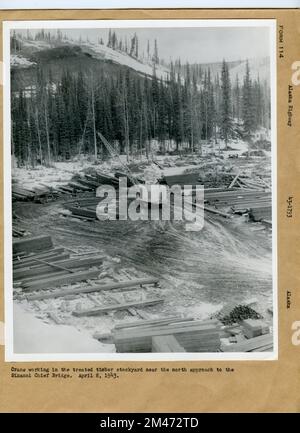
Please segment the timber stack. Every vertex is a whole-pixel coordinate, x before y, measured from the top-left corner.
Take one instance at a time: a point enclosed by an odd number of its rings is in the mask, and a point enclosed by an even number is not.
[[[165,319],[139,322],[141,323],[118,326],[115,327],[112,333],[113,339],[117,352],[176,352],[218,352],[220,349],[220,337],[221,323],[217,320],[198,321],[191,319],[185,319],[180,318],[171,320]]]
[[[71,312],[72,316],[79,318],[86,316],[96,316],[125,309],[132,314],[144,317],[140,310],[146,308],[162,304],[165,300],[160,296],[152,296],[160,289],[158,278],[143,276],[134,279],[124,271],[125,280],[121,275],[121,279],[109,280],[102,281],[101,274],[106,256],[92,253],[85,256],[75,252],[70,256],[70,250],[63,247],[55,247],[50,236],[40,236],[13,241],[13,266],[14,286],[17,298],[32,302],[46,302],[53,299],[58,299],[62,301],[71,298],[80,301]],[[134,291],[139,292],[137,298],[128,300],[125,295]],[[98,296],[93,299],[92,295]],[[92,299],[92,307],[90,301]]]

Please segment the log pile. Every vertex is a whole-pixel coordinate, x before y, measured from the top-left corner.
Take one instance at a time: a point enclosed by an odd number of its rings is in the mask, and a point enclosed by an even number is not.
[[[118,187],[118,177],[109,175],[100,172],[96,172],[92,174],[86,174],[83,176],[75,175],[71,181],[66,184],[56,186],[55,188],[42,184],[37,187],[31,188],[23,188],[17,184],[13,184],[12,189],[12,197],[13,201],[32,201],[42,203],[55,200],[61,196],[68,195],[73,196],[82,193],[94,192],[99,185],[103,184]]]
[[[59,194],[58,190],[51,187],[44,185],[40,185],[39,187],[31,188],[24,188],[16,184],[12,184],[12,201],[32,201],[42,203],[54,200],[58,198]]]

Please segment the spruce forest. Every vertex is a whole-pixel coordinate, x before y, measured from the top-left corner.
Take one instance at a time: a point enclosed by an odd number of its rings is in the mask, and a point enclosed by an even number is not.
[[[81,40],[73,41],[60,31],[53,35],[42,30],[34,35],[13,33],[11,37],[11,56],[19,61],[26,58],[27,65],[11,65],[11,76],[12,152],[19,166],[51,165],[54,161],[64,161],[82,155],[90,155],[100,160],[109,157],[97,134],[99,130],[119,153],[137,157],[144,155],[149,159],[154,152],[201,153],[203,143],[214,143],[216,152],[221,140],[227,148],[232,140],[243,140],[251,144],[254,139],[254,133],[262,128],[270,130],[270,89],[268,80],[260,78],[247,60],[244,75],[233,77],[230,71],[232,63],[221,58],[218,71],[209,65],[194,63],[182,63],[179,58],[168,63],[159,57],[159,40],[149,41],[145,52],[139,53],[139,40],[136,34],[127,40],[120,39],[116,31],[110,31],[107,42],[100,37],[96,44]],[[94,55],[90,47],[95,45],[133,60],[142,66],[147,65],[150,73],[141,73],[133,67]]]

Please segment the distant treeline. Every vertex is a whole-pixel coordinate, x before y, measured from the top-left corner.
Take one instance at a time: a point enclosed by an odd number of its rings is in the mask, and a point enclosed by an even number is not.
[[[12,92],[11,99],[12,131],[12,148],[19,164],[49,163],[56,160],[64,160],[80,154],[92,154],[98,157],[105,157],[106,151],[97,135],[98,130],[123,153],[131,154],[136,153],[150,154],[152,141],[156,139],[162,152],[166,151],[166,144],[172,142],[179,150],[184,147],[192,151],[201,151],[202,140],[215,140],[224,139],[227,144],[231,138],[241,138],[250,141],[253,134],[260,126],[270,128],[270,100],[268,83],[252,79],[248,64],[243,82],[237,79],[231,84],[227,62],[223,61],[221,74],[212,80],[210,70],[192,69],[186,64],[182,75],[172,64],[168,80],[158,79],[154,62],[152,78],[146,77],[131,69],[122,66],[112,69],[110,74],[102,65],[106,63],[99,61],[97,72],[91,70],[71,71],[66,67],[60,78],[53,79],[50,71],[38,65],[33,72],[32,85],[28,88]]]

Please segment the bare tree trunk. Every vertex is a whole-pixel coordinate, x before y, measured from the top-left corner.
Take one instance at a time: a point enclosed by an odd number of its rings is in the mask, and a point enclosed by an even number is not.
[[[129,160],[129,150],[130,152],[129,145],[129,129],[128,110],[127,97],[125,89],[125,84],[124,82],[123,89],[123,116],[124,126],[125,144],[125,148],[127,159],[128,162]]]
[[[44,107],[45,123],[46,135],[47,143],[48,159],[48,163],[49,167],[51,163],[51,156],[50,143],[49,132],[48,121],[48,117],[46,107],[46,102],[45,100]]]
[[[95,113],[95,107],[94,92],[93,75],[91,75],[91,98],[92,112],[93,130],[94,149],[94,153],[95,161],[97,160],[97,141],[96,132]]]
[[[42,164],[43,159],[42,152],[41,136],[40,131],[38,116],[38,112],[36,108],[35,112],[35,116],[37,131],[38,138],[39,150],[39,155],[40,163]]]

